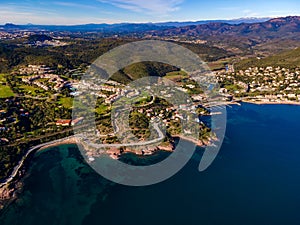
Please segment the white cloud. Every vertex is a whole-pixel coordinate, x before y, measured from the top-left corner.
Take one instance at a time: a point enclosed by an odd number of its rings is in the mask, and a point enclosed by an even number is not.
[[[260,13],[259,15],[258,13],[253,11],[249,9],[244,9],[242,12],[244,17],[260,17]]]
[[[139,12],[143,12],[159,14],[166,14],[179,10],[179,5],[185,0],[97,0],[100,2],[111,4],[117,7],[130,10],[133,11]]]

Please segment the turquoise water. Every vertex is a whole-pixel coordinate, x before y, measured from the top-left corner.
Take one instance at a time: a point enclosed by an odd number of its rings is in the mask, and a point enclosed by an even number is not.
[[[220,152],[216,160],[209,169],[201,173],[197,171],[202,152],[199,148],[193,158],[184,169],[175,176],[165,182],[147,187],[128,187],[111,183],[95,173],[83,161],[75,145],[66,145],[50,149],[37,155],[33,162],[29,176],[25,180],[25,185],[23,193],[18,200],[9,206],[0,216],[0,225],[9,225],[75,225],[79,224],[88,225],[151,225],[169,224],[222,225],[300,224],[300,144],[299,139],[300,117],[300,107],[284,105],[259,105],[245,104],[228,108],[228,119],[226,137]],[[167,153],[160,153],[151,158],[152,162],[165,158]],[[137,158],[128,154],[127,161],[134,162]]]

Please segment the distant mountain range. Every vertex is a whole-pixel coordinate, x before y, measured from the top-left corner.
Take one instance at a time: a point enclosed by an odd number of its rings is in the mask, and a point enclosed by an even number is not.
[[[33,24],[23,25],[7,24],[0,26],[0,30],[11,31],[27,30],[32,31],[56,31],[60,32],[64,31],[73,32],[97,32],[110,35],[113,34],[128,34],[139,37],[156,37],[164,39],[170,39],[178,37],[182,37],[182,39],[191,41],[195,40],[206,41],[207,45],[227,50],[235,54],[247,56],[251,55],[266,56],[286,50],[293,49],[300,46],[300,17],[296,16],[285,17],[269,19],[267,18],[250,18],[231,20],[215,20],[191,22],[178,22],[156,23],[132,24],[128,23],[114,24],[91,24],[67,26],[53,25],[31,25]]]
[[[184,22],[169,22],[159,23],[155,23],[155,25],[159,26],[178,27],[190,26],[195,25],[199,25],[213,23],[223,23],[232,24],[251,23],[258,23],[267,21],[271,19],[272,18],[267,17],[263,18],[256,18],[252,17],[254,18],[242,18],[230,20],[208,20],[198,21],[192,22],[194,21]]]
[[[226,20],[210,20],[190,22],[174,22],[152,23],[131,23],[109,24],[94,24],[72,25],[35,25],[31,24],[23,25],[18,25],[10,23],[0,26],[0,29],[9,31],[16,30],[37,30],[60,31],[70,31],[77,32],[75,31],[90,32],[94,31],[103,32],[138,32],[153,31],[157,30],[158,31],[163,30],[169,28],[174,28],[186,26],[196,25],[200,25],[214,23],[218,23],[235,24],[233,25],[244,23],[250,23],[265,22],[271,18],[240,18],[242,19]]]
[[[193,25],[162,30],[163,31],[152,32],[159,36],[199,36],[203,38],[207,38],[217,36],[234,36],[249,37],[261,39],[282,38],[291,38],[300,39],[300,17],[296,16],[292,16],[288,17],[278,18],[267,20],[269,21],[254,23],[242,23],[236,24],[222,23],[210,23],[197,25]]]
[[[263,22],[231,24],[227,23],[211,23],[170,28],[154,31],[148,31],[148,36],[167,38],[180,37],[188,39],[200,39],[206,41],[210,45],[229,50],[237,54],[250,55],[257,55],[264,56],[280,52],[284,50],[293,49],[300,46],[300,17],[296,16],[288,16],[290,17],[275,18]]]
[[[35,25],[31,24],[23,25],[17,25],[9,23],[2,26],[0,26],[0,29],[8,31],[28,30],[31,31],[43,31],[41,30],[50,31],[59,31],[64,32],[62,31],[73,32],[98,32],[109,33],[113,32],[117,33],[130,32],[130,33],[137,32],[142,32],[154,30],[161,30],[167,28],[162,26],[157,26],[153,24],[129,24],[125,23],[119,24],[95,24],[73,25]]]

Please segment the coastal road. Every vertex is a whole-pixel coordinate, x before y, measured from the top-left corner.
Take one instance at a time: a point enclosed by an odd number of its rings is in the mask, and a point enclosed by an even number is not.
[[[53,141],[47,143],[41,144],[32,148],[24,155],[22,159],[19,163],[14,169],[11,175],[3,182],[1,182],[0,187],[1,188],[2,188],[8,184],[13,181],[13,180],[18,174],[18,173],[23,166],[25,161],[30,154],[35,151],[41,148],[46,146],[51,145],[68,140],[73,137],[69,137],[65,138]]]
[[[46,146],[55,144],[66,141],[74,137],[83,137],[81,136],[71,136],[65,138],[41,144],[31,148],[23,157],[21,161],[19,163],[14,169],[10,176],[4,181],[0,183],[0,189],[4,187],[14,180],[15,178],[18,174],[20,170],[23,166],[28,156],[35,151],[36,151],[41,148]],[[159,136],[157,139],[154,139],[149,141],[136,143],[120,144],[96,144],[89,142],[87,142],[88,145],[92,147],[99,148],[116,147],[127,147],[140,146],[144,146],[154,144],[159,142],[163,140],[165,137],[163,133],[160,129],[158,125],[158,123],[154,123],[153,127],[154,127],[157,132],[158,132]]]

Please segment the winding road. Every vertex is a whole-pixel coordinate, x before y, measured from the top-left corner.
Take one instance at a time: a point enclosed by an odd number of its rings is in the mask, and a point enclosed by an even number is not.
[[[21,161],[19,163],[14,169],[10,176],[7,179],[0,183],[0,189],[4,187],[14,180],[15,178],[18,174],[20,170],[23,166],[26,160],[30,154],[45,146],[51,145],[63,142],[75,137],[78,138],[84,138],[84,136],[80,136],[78,135],[76,136],[72,136],[61,139],[60,139],[42,144],[36,146],[31,148],[23,157]],[[163,133],[160,129],[158,123],[154,123],[153,126],[158,133],[159,137],[155,139],[149,141],[136,143],[120,144],[96,144],[92,143],[89,141],[85,141],[88,145],[95,148],[99,148],[116,147],[116,148],[121,147],[125,147],[144,146],[154,144],[159,142],[163,140],[165,137]]]
[[[1,182],[0,187],[1,188],[2,188],[14,180],[14,179],[18,174],[19,170],[23,167],[25,161],[30,154],[35,151],[41,148],[46,146],[51,145],[62,142],[68,140],[73,137],[68,137],[66,138],[65,138],[53,141],[47,143],[41,144],[37,146],[33,147],[24,155],[22,159],[19,163],[14,169],[12,173],[5,181]]]

